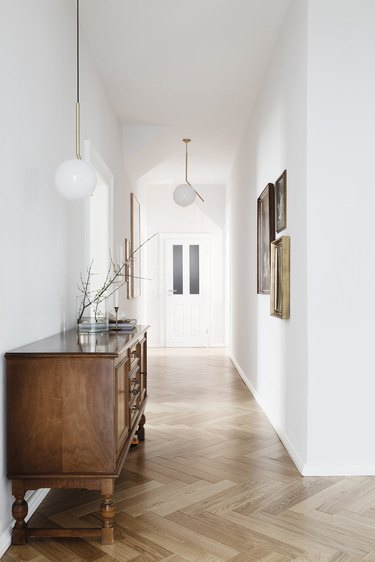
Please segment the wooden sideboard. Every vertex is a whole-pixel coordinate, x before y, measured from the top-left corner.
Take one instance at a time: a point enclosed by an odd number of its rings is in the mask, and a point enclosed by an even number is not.
[[[12,480],[12,492],[15,497],[12,512],[15,522],[12,534],[12,544],[24,544],[28,537],[73,537],[101,537],[102,544],[112,544],[115,508],[112,499],[114,483],[120,472],[133,438],[136,432],[140,441],[144,440],[145,407],[147,396],[147,326],[138,326],[131,333],[113,332],[97,334],[79,334],[74,330],[59,334],[6,353],[7,389],[7,477]],[[40,488],[81,488],[100,491],[103,497],[100,509],[103,527],[95,529],[30,529],[25,521],[28,510],[25,493]]]

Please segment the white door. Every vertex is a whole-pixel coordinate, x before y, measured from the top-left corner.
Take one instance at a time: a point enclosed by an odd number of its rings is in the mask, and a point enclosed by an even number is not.
[[[185,238],[177,239],[166,239],[165,257],[166,261],[165,267],[166,275],[166,347],[207,347],[209,342],[208,323],[209,314],[208,285],[209,263],[209,242],[207,238]]]

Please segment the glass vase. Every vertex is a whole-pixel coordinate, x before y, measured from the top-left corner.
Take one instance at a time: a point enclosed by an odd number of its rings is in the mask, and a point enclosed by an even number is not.
[[[109,321],[106,298],[98,306],[94,304],[89,306],[84,306],[82,295],[81,297],[77,297],[77,331],[80,333],[92,333],[105,332],[109,330]]]

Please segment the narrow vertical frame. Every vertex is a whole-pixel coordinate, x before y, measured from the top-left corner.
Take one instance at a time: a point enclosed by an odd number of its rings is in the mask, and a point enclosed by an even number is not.
[[[287,171],[285,170],[277,180],[276,179],[275,186],[275,218],[276,232],[277,234],[286,229],[287,225]]]
[[[127,299],[131,299],[132,298],[131,293],[131,280],[132,270],[130,256],[130,243],[129,239],[125,238],[124,246],[125,258],[125,269],[124,273],[125,277],[125,281],[127,286]]]
[[[140,204],[134,193],[131,193],[130,209],[131,219],[131,228],[130,251],[131,270],[130,283],[130,289],[131,298],[136,298],[140,296],[141,292],[141,250],[139,249],[141,244],[141,236],[140,227],[141,223],[140,218]]]
[[[271,243],[275,238],[275,219],[274,214],[275,208],[274,185],[270,182],[262,192],[257,201],[257,294],[270,294],[270,247]]]

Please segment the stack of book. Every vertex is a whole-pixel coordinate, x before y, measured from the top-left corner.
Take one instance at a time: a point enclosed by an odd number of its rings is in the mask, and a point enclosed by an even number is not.
[[[122,319],[117,321],[117,322],[111,318],[109,322],[110,331],[111,330],[131,331],[135,328],[137,321],[136,319]]]

